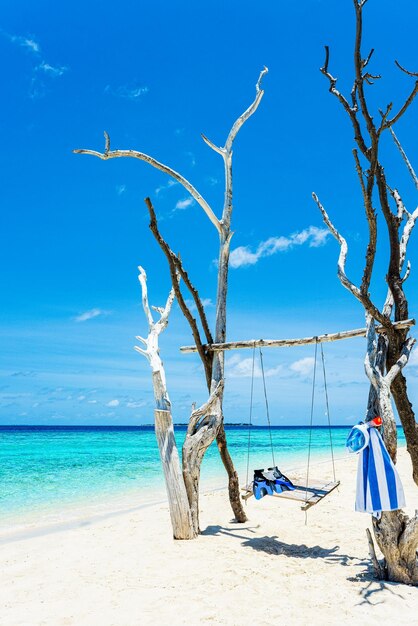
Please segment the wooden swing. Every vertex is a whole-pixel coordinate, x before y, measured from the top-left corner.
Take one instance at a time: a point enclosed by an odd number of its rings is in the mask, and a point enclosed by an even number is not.
[[[306,479],[302,485],[297,478],[290,478],[295,490],[285,490],[280,493],[270,494],[276,498],[283,498],[298,501],[301,505],[301,509],[305,511],[322,500],[330,493],[337,488],[340,483],[336,478],[329,408],[324,355],[323,348],[321,343],[322,366],[328,423],[333,474],[333,480],[324,480],[310,477],[310,464],[314,406],[318,340],[315,344],[314,371],[313,375],[310,422],[307,468]],[[255,348],[254,344],[253,349],[249,423],[246,485],[243,489],[242,500],[247,501],[253,494],[253,483],[249,481],[249,463],[250,459],[254,380]],[[271,426],[262,352],[259,346],[259,353],[267,420],[269,432],[273,467],[276,466],[274,455]]]
[[[249,452],[251,439],[252,397],[253,391],[255,348],[259,346],[268,423],[270,434],[270,440],[272,445],[270,422],[261,347],[274,348],[315,344],[315,360],[312,392],[311,415],[306,479],[302,485],[296,477],[292,482],[295,488],[293,491],[284,491],[279,494],[274,493],[274,497],[300,501],[302,510],[306,510],[320,501],[340,485],[336,478],[332,443],[332,439],[324,356],[322,342],[332,342],[357,337],[365,337],[367,328],[359,328],[350,330],[310,337],[287,339],[257,339],[220,343],[204,344],[203,349],[210,351],[220,351],[253,348],[253,368],[252,372],[250,418],[249,431]],[[333,469],[333,480],[329,481],[313,478],[309,476],[315,384],[318,342],[321,344],[321,350],[329,432]],[[246,485],[243,489],[243,500],[248,500],[253,494],[252,484],[248,480],[248,461]],[[393,326],[398,329],[409,328],[416,324],[414,319],[396,322]],[[192,353],[197,352],[196,344],[179,348],[182,353]],[[380,333],[385,331],[384,327],[376,325],[376,332]],[[274,465],[274,452],[272,447],[273,465]]]

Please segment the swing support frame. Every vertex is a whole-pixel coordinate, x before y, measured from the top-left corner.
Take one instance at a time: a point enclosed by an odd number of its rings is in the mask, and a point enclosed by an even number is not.
[[[290,490],[284,490],[280,493],[273,493],[271,496],[299,501],[301,508],[305,512],[312,506],[316,504],[338,487],[340,483],[336,478],[328,395],[324,351],[321,343],[320,348],[324,387],[326,402],[326,411],[328,422],[331,455],[333,474],[333,481],[310,478],[310,469],[311,449],[316,382],[316,376],[318,356],[318,343],[316,339],[315,344],[314,366],[313,373],[310,418],[308,452],[306,476],[303,485],[298,477],[290,479],[295,489]],[[249,474],[253,400],[255,357],[256,347],[255,342],[253,344],[250,407],[249,418],[246,484],[243,490],[242,500],[247,501],[253,494],[253,483],[249,483]],[[270,443],[273,466],[276,466],[274,452],[268,399],[266,385],[262,348],[258,347],[263,384],[266,414],[270,438]]]
[[[205,344],[203,350],[214,352],[241,349],[253,349],[252,381],[251,390],[247,470],[246,484],[243,490],[242,500],[247,501],[253,494],[252,484],[248,479],[252,418],[252,408],[255,349],[259,348],[267,418],[270,434],[270,441],[272,452],[273,465],[275,465],[268,402],[265,382],[263,360],[261,348],[273,348],[315,344],[315,362],[313,379],[307,467],[306,479],[303,486],[298,478],[291,479],[295,487],[294,491],[284,491],[279,494],[272,494],[277,498],[290,499],[301,502],[301,509],[305,511],[320,501],[339,486],[340,481],[336,479],[327,388],[324,356],[322,343],[358,337],[366,337],[367,328],[359,328],[350,330],[303,338],[283,339],[255,339],[232,342]],[[317,354],[318,344],[321,345],[322,366],[327,409],[327,413],[330,436],[330,443],[334,481],[310,478],[309,474],[315,391]],[[400,329],[410,328],[416,324],[415,319],[400,321],[392,324],[393,328]],[[192,353],[197,351],[197,346],[184,346],[179,349],[183,353]],[[376,332],[384,333],[386,329],[382,326],[376,326]]]
[[[256,347],[272,348],[283,347],[288,347],[300,345],[306,345],[318,343],[330,342],[358,337],[366,337],[367,328],[361,328],[333,333],[329,333],[321,335],[303,338],[277,339],[255,339],[231,342],[206,344],[202,347],[208,351],[222,351],[240,349],[246,349]],[[415,325],[415,319],[410,319],[393,323],[392,327],[398,330],[409,328]],[[197,346],[182,346],[179,350],[183,353],[190,353],[197,352]],[[376,333],[385,333],[385,328],[380,325],[376,327]]]

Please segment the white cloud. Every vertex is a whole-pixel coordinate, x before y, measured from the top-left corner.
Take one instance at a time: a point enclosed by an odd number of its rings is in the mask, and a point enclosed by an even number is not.
[[[241,246],[231,251],[230,258],[230,264],[232,268],[236,268],[244,266],[252,265],[256,264],[259,259],[261,255],[251,252],[247,246]]]
[[[36,54],[40,53],[40,47],[38,43],[32,38],[28,38],[21,36],[9,35],[10,39],[13,43],[17,43],[19,45],[28,49],[32,52]]]
[[[44,61],[42,61],[35,69],[38,71],[42,71],[52,77],[58,77],[62,75],[66,72],[68,68],[64,66],[57,66],[55,67]]]
[[[136,100],[150,91],[147,86],[131,85],[124,85],[114,88],[109,85],[105,86],[105,93],[113,95],[117,97],[129,99]]]
[[[176,181],[171,179],[169,179],[167,183],[168,184],[162,185],[160,186],[155,189],[155,194],[158,195],[167,190],[175,186],[179,185],[180,184]]]
[[[294,362],[290,365],[290,369],[296,373],[301,376],[306,376],[310,375],[313,371],[314,363],[314,357],[307,357],[301,359]]]
[[[119,400],[115,399],[114,399],[110,401],[106,404],[106,406],[111,407],[118,407],[120,403]]]
[[[65,66],[54,65],[42,59],[41,52],[41,48],[38,42],[32,37],[28,37],[17,35],[11,35],[0,29],[0,33],[7,37],[12,43],[26,49],[33,57],[32,75],[30,79],[29,90],[29,98],[39,98],[45,95],[47,90],[44,80],[45,78],[54,79],[63,75],[69,69]]]
[[[146,403],[142,401],[134,402],[136,401],[130,401],[125,405],[129,408],[140,408],[146,405]]]
[[[127,188],[125,184],[120,185],[116,186],[116,191],[119,196],[125,193],[126,189]]]
[[[243,378],[252,376],[253,361],[252,357],[242,358],[238,355],[235,355],[226,360],[226,375],[232,378]],[[281,364],[273,368],[265,368],[265,377],[270,377],[282,374],[284,371],[283,365]],[[261,378],[262,372],[259,361],[256,359],[254,363],[254,378]]]
[[[84,322],[102,315],[106,315],[109,313],[108,312],[97,308],[93,308],[95,309],[88,310],[74,318],[76,322]]]
[[[204,308],[210,307],[214,306],[214,304],[210,298],[203,298],[202,297],[201,302]],[[190,299],[186,299],[186,304],[190,310],[191,311],[193,312],[197,310],[194,300]]]
[[[193,198],[186,198],[181,200],[180,200],[176,203],[175,208],[175,209],[179,210],[183,210],[186,209],[191,206],[194,202]]]
[[[252,251],[249,246],[240,246],[232,251],[230,257],[230,263],[232,268],[243,267],[256,264],[260,258],[270,256],[277,253],[286,251],[296,246],[308,243],[309,247],[318,247],[324,245],[330,232],[326,229],[311,226],[302,231],[294,233],[288,237],[282,236],[276,237],[272,237],[260,243],[255,251]]]
[[[190,158],[190,162],[192,167],[194,167],[196,164],[196,160],[195,155],[191,152],[187,152],[184,154]]]

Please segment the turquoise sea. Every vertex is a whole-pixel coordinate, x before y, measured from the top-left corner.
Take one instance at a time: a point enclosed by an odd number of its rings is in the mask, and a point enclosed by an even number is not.
[[[0,525],[20,522],[28,514],[41,516],[78,507],[98,505],[116,508],[118,498],[137,506],[153,501],[165,500],[165,489],[153,427],[92,427],[0,426]],[[304,427],[273,427],[271,432],[276,465],[284,472],[306,468],[308,449],[309,429]],[[244,426],[226,426],[229,448],[243,484],[246,478],[247,456],[249,430]],[[265,427],[251,427],[250,469],[271,466],[272,457],[269,430]],[[202,489],[223,488],[227,483],[216,445],[212,445],[205,456],[202,468]],[[312,432],[311,463],[330,458],[328,427],[315,427]],[[344,444],[349,429],[345,427],[333,427],[331,432],[336,460],[346,455]],[[185,433],[185,426],[177,426],[176,437],[180,450]],[[399,432],[399,443],[404,442],[403,433]]]

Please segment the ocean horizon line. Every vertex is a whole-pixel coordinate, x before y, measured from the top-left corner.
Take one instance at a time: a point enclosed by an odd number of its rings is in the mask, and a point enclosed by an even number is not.
[[[63,430],[92,429],[98,430],[102,429],[115,430],[129,430],[154,429],[155,425],[151,422],[146,424],[130,425],[112,425],[74,424],[0,424],[0,430],[13,429],[39,429],[52,430],[50,429]],[[311,424],[289,424],[285,425],[271,424],[271,426],[265,425],[251,424],[240,422],[224,422],[225,427],[267,429],[307,429],[311,428],[316,429],[327,429],[331,426],[327,424],[309,425]],[[344,425],[338,424],[332,424],[331,428],[346,429],[352,427],[348,424]],[[187,422],[173,423],[174,427],[186,428],[188,424]],[[397,424],[397,428],[402,427]]]

